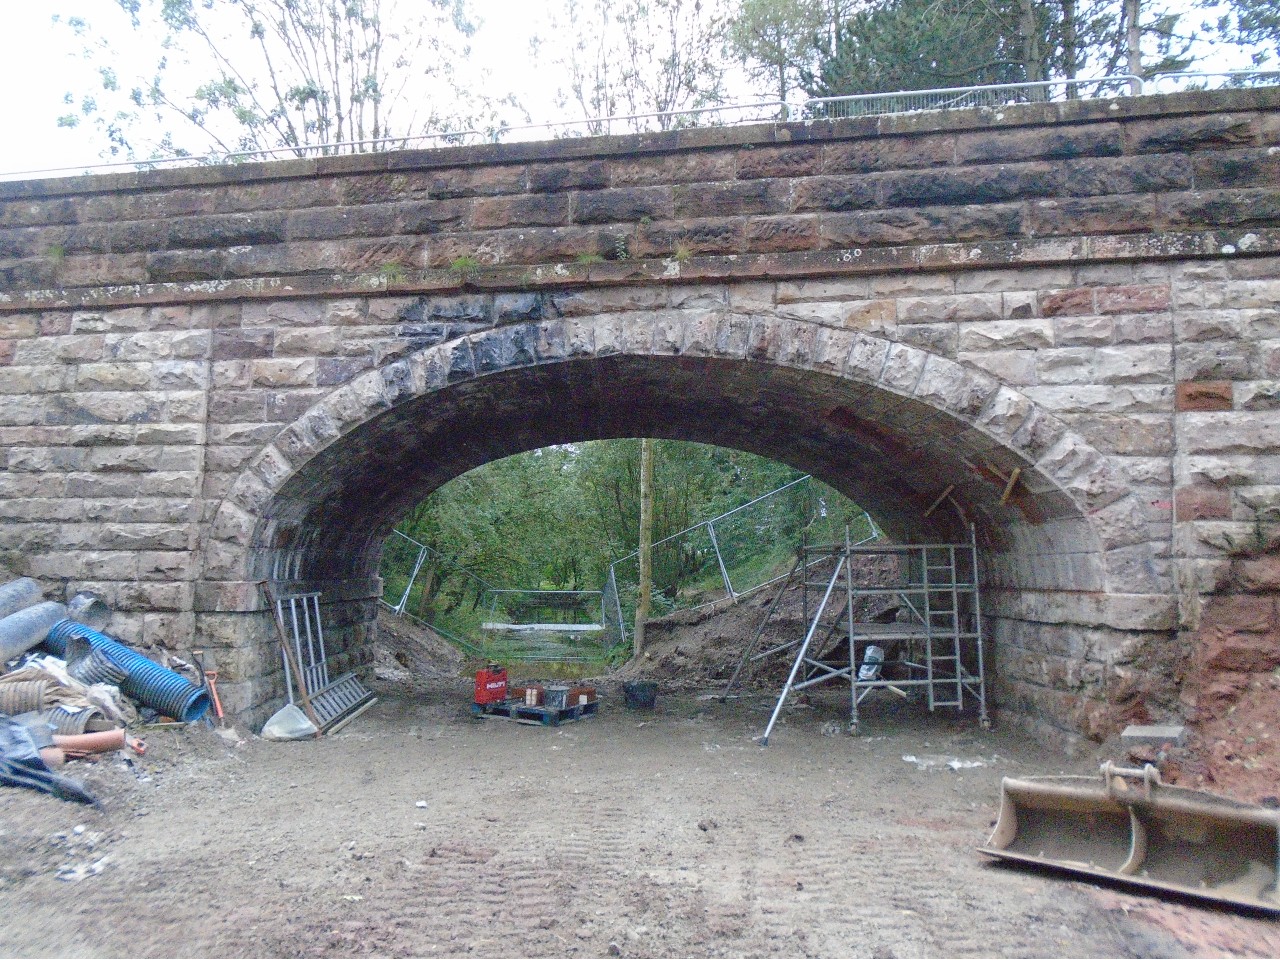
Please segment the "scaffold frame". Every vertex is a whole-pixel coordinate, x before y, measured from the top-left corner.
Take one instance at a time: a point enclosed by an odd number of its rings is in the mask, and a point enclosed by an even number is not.
[[[805,634],[759,651],[764,628],[778,605],[772,602],[723,694],[727,696],[752,664],[795,650],[793,664],[759,743],[766,746],[790,693],[837,680],[850,684],[850,733],[858,733],[860,704],[873,692],[883,689],[906,699],[914,691],[924,692],[930,713],[944,706],[964,710],[967,700],[976,701],[981,726],[988,726],[976,531],[971,525],[969,542],[878,545],[843,543],[800,547],[796,564],[779,594],[800,577]],[[893,622],[858,621],[858,599],[895,599],[897,613]],[[847,643],[848,660],[832,660],[831,652]],[[878,577],[870,575],[865,558],[879,559]],[[830,562],[830,575],[812,578]]]

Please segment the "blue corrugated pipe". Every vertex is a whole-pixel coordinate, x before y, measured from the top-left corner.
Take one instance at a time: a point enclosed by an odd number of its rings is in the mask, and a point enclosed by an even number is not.
[[[206,690],[195,686],[179,674],[161,666],[109,636],[69,619],[64,619],[53,626],[43,644],[57,656],[65,657],[68,641],[74,637],[83,638],[92,649],[99,651],[129,674],[119,687],[124,694],[166,716],[189,723],[199,720],[211,706]]]

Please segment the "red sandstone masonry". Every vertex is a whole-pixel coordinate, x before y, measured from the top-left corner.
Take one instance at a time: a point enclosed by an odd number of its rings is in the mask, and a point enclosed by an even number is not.
[[[1231,519],[1231,497],[1230,490],[1224,488],[1200,486],[1178,488],[1175,492],[1175,519],[1179,522],[1220,519]]]
[[[1163,244],[1178,253],[1259,254],[1279,246],[1280,198],[1268,145],[1280,123],[1280,91],[1260,89],[1094,102],[1018,105],[995,114],[980,111],[679,131],[658,134],[321,158],[313,160],[0,184],[0,291],[68,289],[71,302],[88,302],[86,290],[161,282],[183,285],[280,276],[295,284],[339,272],[354,275],[325,289],[368,289],[368,276],[403,275],[397,289],[447,289],[446,278],[422,274],[465,256],[481,261],[489,288],[527,286],[529,267],[606,257],[668,259],[681,249],[695,257],[678,270],[645,268],[655,280],[683,282],[705,276],[820,276],[828,265],[802,257],[825,250],[858,255],[849,271],[990,266],[1080,257],[1038,237],[1092,238],[1093,255],[1124,259],[1161,255]],[[1117,287],[1087,305],[1066,293],[1045,298],[1045,315],[1166,310],[1168,291]],[[1255,229],[1247,252],[1233,246],[1236,237],[1172,236],[1160,231],[1196,231],[1207,226]],[[777,260],[700,264],[706,256],[759,254]],[[130,290],[94,293],[98,304],[130,301]],[[896,246],[912,255],[876,260],[868,252]],[[536,278],[539,286],[573,281],[558,271]],[[937,251],[943,243],[976,244],[971,250]],[[13,309],[23,299],[0,300],[0,309]]]
[[[1233,409],[1233,384],[1229,381],[1200,381],[1196,382],[1179,382],[1176,386],[1175,409],[1179,412],[1199,412],[1228,411]]]

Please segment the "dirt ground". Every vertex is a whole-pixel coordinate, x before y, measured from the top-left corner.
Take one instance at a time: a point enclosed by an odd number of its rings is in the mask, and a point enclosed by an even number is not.
[[[0,790],[0,956],[1009,956],[1274,956],[1280,953],[1280,924],[993,865],[975,852],[996,817],[1000,776],[1061,772],[1062,761],[1003,731],[982,732],[967,718],[927,713],[889,697],[866,704],[862,736],[838,735],[843,699],[833,694],[787,712],[766,749],[752,740],[766,722],[772,698],[756,691],[723,704],[696,689],[664,684],[655,713],[627,712],[615,689],[604,686],[600,715],[555,729],[470,718],[465,679],[421,676],[412,655],[379,659],[379,704],[338,734],[319,741],[275,745],[243,734],[238,744],[202,727],[152,733],[146,757],[71,766],[103,799],[97,810],[22,791]]]

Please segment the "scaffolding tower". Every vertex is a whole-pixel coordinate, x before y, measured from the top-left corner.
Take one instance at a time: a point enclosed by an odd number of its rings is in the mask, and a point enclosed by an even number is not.
[[[986,700],[976,540],[976,532],[971,525],[969,542],[903,545],[853,545],[847,533],[844,544],[801,547],[794,568],[778,592],[778,598],[799,578],[802,588],[804,635],[758,651],[764,630],[779,604],[772,602],[724,692],[728,695],[751,664],[794,651],[794,662],[760,741],[765,746],[790,693],[821,684],[845,680],[850,686],[850,733],[858,732],[859,704],[875,690],[885,690],[906,699],[913,690],[924,693],[930,712],[942,707],[965,708],[967,697],[977,703],[980,723],[989,727]],[[860,619],[876,606],[884,608],[874,619]]]

